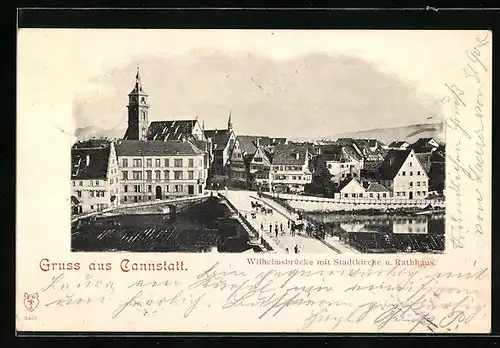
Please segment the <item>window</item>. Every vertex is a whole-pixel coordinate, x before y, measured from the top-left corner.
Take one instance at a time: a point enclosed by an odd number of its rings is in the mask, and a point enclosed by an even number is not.
[[[78,190],[77,193],[77,197],[80,198],[82,197],[82,191]]]
[[[169,189],[169,185],[166,185],[165,188],[165,192],[169,192],[170,190]]]
[[[152,192],[152,185],[148,185],[147,188],[147,192]]]
[[[166,158],[164,160],[164,166],[166,167],[170,167],[169,160],[170,159]]]
[[[124,202],[128,201],[127,200],[127,196],[124,196]]]
[[[420,186],[420,182],[416,182],[416,186]]]
[[[363,197],[363,193],[359,193],[359,197],[362,198]]]
[[[400,195],[400,192],[396,192],[396,194],[399,198]]]
[[[344,195],[345,198],[348,198],[348,194],[346,192]]]
[[[73,181],[73,186],[76,186],[76,181]]]
[[[411,187],[413,187],[413,182],[410,182],[409,185]]]
[[[174,159],[174,167],[181,167],[183,166],[182,161],[182,159]]]
[[[94,209],[94,205],[91,205],[90,208],[92,211]]]
[[[83,186],[83,181],[79,181],[79,186]]]
[[[413,172],[411,170],[409,173],[410,176],[413,176]]]
[[[382,194],[384,199],[385,198],[387,197],[387,194],[385,193]]]
[[[142,180],[142,172],[138,171],[133,171],[133,179],[136,180]]]
[[[161,178],[161,172],[160,170],[156,170],[155,173],[155,180],[160,180]]]
[[[122,180],[128,180],[128,173],[127,171],[123,171],[122,174]]]
[[[122,158],[122,167],[128,167],[128,159],[124,158],[123,160]]]
[[[182,185],[175,185],[174,188],[175,188],[175,192],[178,193],[182,192]]]
[[[409,165],[411,168],[412,166],[412,162],[410,160]]]
[[[182,176],[183,172],[181,171],[174,171],[174,179],[177,180],[182,180],[183,178],[183,174]]]
[[[146,167],[152,167],[152,159],[146,159]]]
[[[94,191],[92,190],[90,191],[89,192],[89,197],[94,197]]]
[[[126,185],[123,186],[124,192],[128,192],[128,186]]]
[[[341,164],[341,168],[344,168],[344,166],[345,165]]]
[[[402,196],[406,196],[406,192],[403,191],[402,194]]]
[[[332,165],[330,164],[328,164],[328,168],[331,169],[332,167]]]
[[[422,186],[426,186],[426,182],[424,182],[426,181],[422,182]]]
[[[417,170],[417,176],[420,176],[421,175],[419,170],[418,172]]]
[[[188,159],[188,167],[194,167],[194,159],[190,159],[192,158]]]
[[[165,170],[164,173],[164,178],[165,180],[169,180],[170,178],[170,172],[169,170]]]
[[[136,167],[142,167],[142,160],[140,159],[134,159],[133,162],[133,166]]]
[[[155,159],[155,165],[156,167],[160,167],[161,165],[161,159]]]
[[[402,171],[402,176],[405,176],[406,174],[406,172],[404,171]]]
[[[147,170],[146,173],[146,180],[152,180],[152,172],[151,170]]]
[[[355,192],[354,194],[353,192],[351,195],[352,198],[355,198],[356,196]]]
[[[139,185],[134,185],[134,192],[141,192],[141,186]]]
[[[369,196],[371,198],[373,198],[373,193],[370,193]]]
[[[192,171],[188,171],[188,178],[189,180],[193,180],[194,178],[194,172]]]

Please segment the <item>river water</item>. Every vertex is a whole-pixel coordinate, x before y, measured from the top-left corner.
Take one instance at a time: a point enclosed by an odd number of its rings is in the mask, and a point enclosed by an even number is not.
[[[239,253],[252,249],[257,252],[261,250],[249,245],[249,236],[239,222],[233,218],[227,207],[219,202],[217,198],[210,198],[205,201],[190,204],[176,214],[174,218],[168,220],[164,214],[126,214],[118,216],[103,217],[85,222],[79,226],[75,225],[72,229],[72,251],[85,251],[89,252],[104,251],[159,252],[210,252]]]
[[[338,236],[342,242],[362,252],[369,253],[421,252],[434,253],[443,252],[445,247],[445,235],[444,213],[420,215],[372,215],[366,214],[360,215],[344,213],[311,213],[304,215],[307,219],[324,225],[328,234]]]

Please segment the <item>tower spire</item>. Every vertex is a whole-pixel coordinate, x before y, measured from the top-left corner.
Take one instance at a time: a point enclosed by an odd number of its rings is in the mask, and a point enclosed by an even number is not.
[[[231,118],[232,114],[232,110],[231,109],[229,114],[228,121],[228,129],[232,129],[233,125],[232,124]]]

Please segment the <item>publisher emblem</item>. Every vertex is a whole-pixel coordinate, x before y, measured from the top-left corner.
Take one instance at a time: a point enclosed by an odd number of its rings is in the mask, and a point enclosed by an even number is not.
[[[28,311],[33,312],[37,307],[39,303],[39,297],[38,293],[35,293],[31,294],[25,293],[24,296],[24,304]]]

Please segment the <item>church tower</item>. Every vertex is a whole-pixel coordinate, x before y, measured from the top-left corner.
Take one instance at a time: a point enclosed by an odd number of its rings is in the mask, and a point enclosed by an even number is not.
[[[128,127],[124,139],[129,140],[146,140],[147,132],[149,124],[148,113],[149,105],[148,96],[143,89],[139,71],[137,67],[136,82],[133,91],[129,94],[128,115]]]

